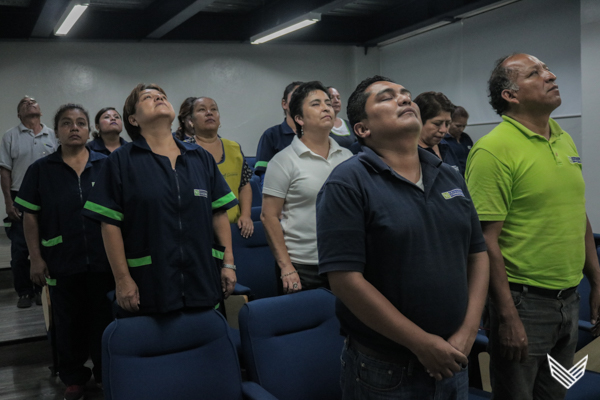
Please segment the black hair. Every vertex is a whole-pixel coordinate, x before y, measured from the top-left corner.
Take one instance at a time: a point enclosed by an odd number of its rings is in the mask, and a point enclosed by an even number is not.
[[[175,134],[176,138],[183,141],[185,138],[185,133],[186,129],[185,125],[186,119],[192,115],[193,111],[194,104],[198,97],[187,97],[182,103],[180,107],[179,113],[177,117],[179,122],[179,126]]]
[[[382,81],[395,83],[392,79],[379,75],[375,75],[360,82],[354,91],[349,97],[347,107],[347,116],[349,120],[351,129],[353,130],[355,125],[367,117],[365,108],[367,100],[371,92],[366,92],[368,87],[377,82]],[[362,146],[364,143],[363,139],[357,135],[357,139]]]
[[[100,121],[100,117],[106,112],[110,110],[112,110],[116,112],[120,115],[117,110],[113,107],[106,107],[99,110],[94,119],[95,125],[98,126]],[[92,133],[92,137],[96,138],[100,137],[100,135],[99,131],[94,130]]]
[[[494,65],[494,68],[488,81],[488,91],[489,103],[498,115],[503,115],[509,107],[509,103],[502,98],[502,92],[507,89],[516,91],[520,89],[514,80],[514,78],[516,71],[506,67],[502,64],[509,58],[520,53],[513,53],[497,60]]]
[[[122,119],[126,130],[132,140],[135,140],[141,136],[141,127],[132,125],[129,121],[129,116],[136,114],[136,109],[139,98],[142,91],[151,89],[156,90],[161,93],[166,97],[165,91],[159,86],[155,84],[146,84],[140,83],[134,88],[126,99],[123,109]]]
[[[54,130],[58,132],[58,126],[60,119],[65,112],[71,110],[75,109],[81,111],[85,116],[88,123],[88,129],[91,133],[91,129],[90,118],[88,112],[82,105],[71,103],[66,103],[68,104],[61,105],[55,114],[54,119]]]
[[[287,101],[288,95],[297,87],[303,84],[305,82],[299,81],[295,81],[289,84],[288,84],[284,90],[282,99],[283,101]],[[285,116],[285,112],[284,110],[284,114]],[[288,107],[289,109],[289,104]]]
[[[451,115],[451,116],[453,120],[456,118],[464,118],[468,119],[469,117],[469,115],[465,108],[461,106],[456,106],[454,110]]]
[[[303,135],[302,126],[295,120],[295,116],[299,115],[299,116],[303,117],[303,112],[302,108],[305,98],[308,97],[311,92],[318,91],[323,91],[329,99],[329,94],[327,90],[324,86],[320,81],[309,81],[311,82],[302,83],[294,92],[291,98],[289,106],[290,115],[294,121],[296,128],[296,133],[299,139]]]
[[[419,94],[413,101],[413,102],[419,106],[423,125],[430,119],[434,118],[442,112],[452,113],[456,107],[443,93],[430,91]]]

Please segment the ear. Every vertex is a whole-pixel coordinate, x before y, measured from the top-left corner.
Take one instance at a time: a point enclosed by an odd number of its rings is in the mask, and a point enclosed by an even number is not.
[[[301,126],[303,126],[304,122],[303,121],[303,117],[299,115],[296,115],[294,118],[295,121]]]
[[[287,103],[286,99],[282,99],[281,102],[282,109],[285,110],[287,109]]]
[[[501,97],[506,101],[509,103],[518,104],[519,104],[518,98],[516,96],[516,91],[508,89],[504,89],[501,93]]]
[[[98,133],[100,131],[99,126],[100,125],[95,125],[95,129]]]
[[[370,130],[366,125],[366,124],[361,121],[361,122],[356,123],[353,128],[354,131],[356,135],[364,139],[370,136]]]
[[[138,125],[138,124],[134,116],[132,115],[131,114],[128,118],[128,122],[132,125],[137,127]]]

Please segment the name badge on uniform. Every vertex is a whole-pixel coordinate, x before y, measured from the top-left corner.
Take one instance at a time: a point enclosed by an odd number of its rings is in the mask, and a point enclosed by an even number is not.
[[[455,197],[465,197],[463,192],[461,189],[458,188],[445,192],[440,193],[442,194],[442,195],[446,200],[451,199]]]
[[[571,164],[582,164],[581,159],[581,157],[568,157],[569,160]]]
[[[207,198],[207,191],[202,189],[194,189],[194,196],[200,197],[204,197]]]

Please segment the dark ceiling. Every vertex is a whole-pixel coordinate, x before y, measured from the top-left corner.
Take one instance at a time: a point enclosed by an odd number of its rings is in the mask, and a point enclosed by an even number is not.
[[[0,0],[0,40],[17,40],[40,39],[53,40],[138,41],[142,40],[249,43],[250,37],[309,12],[321,13],[321,21],[312,26],[276,39],[271,43],[292,43],[353,45],[369,47],[396,36],[442,21],[457,21],[456,16],[490,5],[498,0],[303,0],[129,0],[87,0],[90,6],[66,37],[57,37],[52,34],[63,13],[69,4],[69,0]]]

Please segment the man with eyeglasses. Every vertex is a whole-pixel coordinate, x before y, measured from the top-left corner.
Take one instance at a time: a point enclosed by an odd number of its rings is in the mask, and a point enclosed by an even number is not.
[[[35,298],[36,304],[41,305],[40,286],[35,287],[30,278],[29,267],[29,254],[23,231],[21,213],[15,208],[13,203],[28,167],[35,161],[54,152],[58,146],[54,131],[39,121],[42,115],[39,105],[35,99],[26,96],[19,101],[17,109],[21,123],[4,134],[0,146],[0,183],[4,197],[7,217],[4,221],[7,235],[11,241],[11,268],[13,275],[15,289],[19,296],[17,308],[29,308]]]

